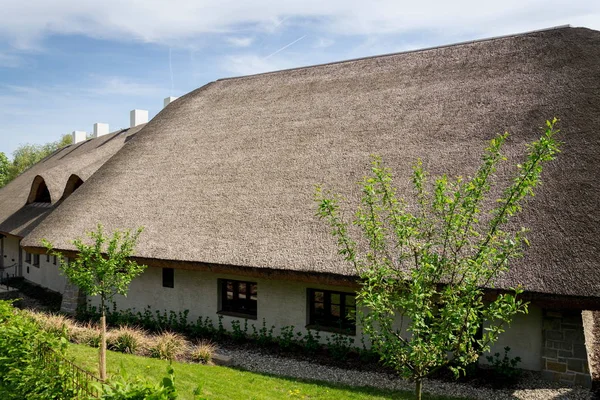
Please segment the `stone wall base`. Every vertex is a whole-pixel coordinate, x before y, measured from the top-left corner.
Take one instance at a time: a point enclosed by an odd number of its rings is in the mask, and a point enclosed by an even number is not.
[[[572,385],[591,387],[592,381],[589,367],[581,312],[571,311],[559,311],[545,310],[543,320],[543,365],[542,376],[546,379]]]
[[[86,305],[86,297],[84,293],[80,291],[78,287],[67,281],[63,295],[62,300],[60,312],[71,315],[75,315],[78,308]]]

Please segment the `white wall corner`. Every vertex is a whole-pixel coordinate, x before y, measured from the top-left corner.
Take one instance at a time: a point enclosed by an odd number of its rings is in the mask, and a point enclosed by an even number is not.
[[[135,109],[130,112],[130,127],[134,127],[141,124],[149,122],[148,121],[148,110]]]
[[[163,108],[164,108],[177,99],[179,97],[173,97],[172,96],[164,98],[163,104]]]
[[[109,133],[109,124],[105,123],[95,123],[93,127],[93,137],[96,138],[105,135]]]
[[[84,131],[73,131],[72,134],[72,138],[73,144],[76,144],[82,142],[86,140],[86,132]]]

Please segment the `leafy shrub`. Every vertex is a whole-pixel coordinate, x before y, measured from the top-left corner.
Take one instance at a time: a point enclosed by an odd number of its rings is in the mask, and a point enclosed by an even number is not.
[[[152,357],[171,361],[181,356],[186,351],[186,343],[182,336],[176,333],[168,332],[164,332],[154,338],[154,342],[150,346],[150,353]]]
[[[57,338],[42,329],[29,313],[15,309],[10,302],[0,300],[0,366],[0,385],[3,400],[32,399],[71,399],[75,395],[69,383],[73,378],[71,370],[59,361],[59,357],[64,357],[67,342],[65,338]]]
[[[493,356],[486,356],[487,361],[490,363],[494,378],[493,382],[495,386],[500,387],[511,385],[517,382],[522,372],[517,366],[521,361],[519,356],[512,358],[509,357],[510,347],[504,347],[504,356],[501,358],[500,352],[496,352]]]
[[[345,334],[336,333],[326,338],[326,347],[331,356],[335,359],[341,361],[346,360],[349,354],[354,348],[353,346],[354,340],[352,337]]]
[[[108,349],[124,353],[135,354],[141,354],[147,346],[147,339],[144,331],[134,328],[126,326],[119,327],[121,328],[110,331],[107,336],[107,345]]]
[[[322,347],[320,341],[321,337],[319,331],[315,331],[315,333],[313,336],[312,330],[308,329],[301,343],[305,351],[310,354],[314,354],[318,352]]]
[[[158,384],[152,384],[140,378],[132,380],[123,373],[116,379],[112,379],[110,383],[101,385],[102,399],[107,400],[141,400],[145,399],[160,400],[175,400],[178,396],[174,383],[174,370],[170,365],[167,369],[167,376],[162,379]]]
[[[211,318],[207,317],[203,318],[199,317],[196,322],[191,328],[190,331],[192,336],[197,338],[200,337],[214,337],[216,333],[216,330],[214,326]]]
[[[294,331],[295,327],[293,326],[285,326],[280,329],[280,334],[278,337],[278,342],[281,349],[285,350],[289,350],[293,348],[296,343]]]
[[[233,340],[240,343],[245,341],[247,339],[248,325],[248,320],[244,318],[244,326],[242,330],[241,323],[239,320],[234,320],[231,322],[232,328],[232,335],[231,335]]]
[[[273,333],[276,326],[271,326],[271,328],[266,328],[266,321],[263,317],[262,327],[257,330],[253,323],[253,333],[252,337],[257,343],[260,347],[265,347],[273,343]]]
[[[210,363],[212,359],[213,355],[216,350],[217,346],[213,342],[202,340],[197,344],[193,346],[190,353],[191,357],[194,361],[199,362],[206,364]]]

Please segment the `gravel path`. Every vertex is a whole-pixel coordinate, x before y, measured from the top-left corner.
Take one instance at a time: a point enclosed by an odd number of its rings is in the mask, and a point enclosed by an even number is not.
[[[386,373],[349,370],[271,355],[262,354],[258,351],[226,349],[220,349],[218,353],[232,357],[233,365],[254,372],[267,373],[301,379],[318,380],[355,386],[371,386],[386,389],[414,390],[413,384]],[[532,373],[527,373],[522,382],[516,389],[506,390],[495,390],[487,388],[477,388],[469,385],[435,380],[426,380],[423,385],[424,391],[431,394],[462,397],[487,400],[496,399],[529,399],[533,400],[560,399],[593,399],[592,394],[588,389],[564,387],[559,384],[542,380]]]

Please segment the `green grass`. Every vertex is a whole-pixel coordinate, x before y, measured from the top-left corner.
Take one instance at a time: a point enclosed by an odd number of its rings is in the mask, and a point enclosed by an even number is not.
[[[314,381],[301,381],[291,378],[286,378],[244,371],[232,368],[174,362],[173,366],[175,371],[175,383],[181,399],[193,399],[193,392],[196,387],[201,386],[203,396],[211,400],[249,399],[318,399],[329,400],[346,399],[350,400],[369,399],[413,399],[411,392],[403,392],[362,387],[350,387]],[[107,355],[108,376],[118,374],[122,369],[130,377],[142,377],[153,383],[158,383],[166,373],[168,361],[123,354],[109,351]],[[98,349],[80,345],[70,344],[67,354],[73,358],[76,364],[91,372],[97,372]],[[450,400],[456,398],[423,395],[423,399],[436,400]]]

